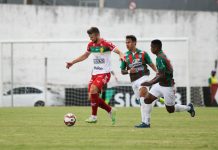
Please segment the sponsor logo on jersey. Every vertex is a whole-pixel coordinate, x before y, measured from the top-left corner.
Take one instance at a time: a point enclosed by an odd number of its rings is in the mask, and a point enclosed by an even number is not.
[[[131,65],[130,63],[129,66],[130,68],[135,67],[141,67],[142,66],[142,62],[140,62],[140,59],[134,59]]]
[[[98,66],[96,67],[95,65],[94,69],[97,70],[103,70],[103,68]]]
[[[97,59],[93,59],[95,65],[96,64],[104,64],[105,63],[105,59],[103,58],[99,58]]]

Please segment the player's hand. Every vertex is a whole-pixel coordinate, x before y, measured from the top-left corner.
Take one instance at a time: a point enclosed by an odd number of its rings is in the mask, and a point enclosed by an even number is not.
[[[121,55],[120,58],[121,61],[126,61],[125,58],[125,56],[123,55]]]
[[[66,62],[66,68],[68,69],[74,64],[72,62]]]
[[[133,68],[130,69],[130,73],[137,73],[137,69],[133,67]]]
[[[150,86],[153,85],[149,82],[144,82],[140,85],[143,86]]]

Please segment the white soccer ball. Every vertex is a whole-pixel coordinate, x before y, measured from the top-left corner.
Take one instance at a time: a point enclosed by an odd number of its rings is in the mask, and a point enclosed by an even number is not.
[[[76,116],[72,113],[66,113],[68,114],[64,115],[64,123],[68,126],[73,126],[76,122]]]

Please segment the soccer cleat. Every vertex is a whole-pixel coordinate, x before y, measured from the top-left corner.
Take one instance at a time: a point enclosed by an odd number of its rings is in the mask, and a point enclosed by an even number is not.
[[[111,113],[112,125],[115,125],[116,121],[116,109],[112,108]]]
[[[195,112],[194,107],[192,103],[188,104],[188,107],[189,105],[191,109],[188,111],[190,113],[191,117],[194,117],[195,116]]]
[[[97,119],[93,118],[94,117],[89,117],[89,118],[85,120],[85,122],[90,123],[97,123]]]
[[[143,121],[141,124],[137,125],[135,125],[135,128],[150,128],[150,124],[145,124]]]

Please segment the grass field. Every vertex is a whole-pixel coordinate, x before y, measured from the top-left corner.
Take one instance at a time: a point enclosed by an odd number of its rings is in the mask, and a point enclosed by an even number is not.
[[[140,117],[139,108],[118,108],[117,115],[117,124],[113,127],[109,118],[105,111],[99,110],[98,124],[88,124],[83,121],[88,117],[90,111],[90,107],[49,107],[45,108],[0,108],[0,150],[49,150],[69,150],[84,149],[89,150],[93,149],[102,150],[108,149],[113,150],[135,150],[142,149],[147,150],[152,149],[156,150],[161,149],[174,149],[189,150],[194,149],[198,150],[205,149],[218,150],[218,108],[196,108],[197,113],[195,118],[191,118],[188,113],[182,113],[168,114],[164,108],[154,108],[152,114],[152,125],[150,129],[134,129],[134,124],[140,122]],[[72,127],[67,127],[63,122],[63,115],[68,112],[76,113],[77,119],[76,125]]]

